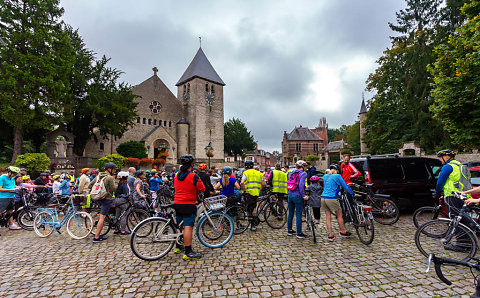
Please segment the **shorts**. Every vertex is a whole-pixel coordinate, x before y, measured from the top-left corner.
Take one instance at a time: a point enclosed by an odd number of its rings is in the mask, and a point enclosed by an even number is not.
[[[197,211],[196,205],[188,204],[175,204],[174,207],[176,214],[176,220],[177,224],[178,224],[183,221],[183,226],[186,226],[193,227],[196,219]]]
[[[336,199],[329,199],[321,198],[321,209],[325,211],[329,211],[333,213],[337,212],[335,211],[341,210],[341,207],[339,201]]]
[[[0,213],[4,212],[5,211],[14,210],[14,198],[1,198],[0,201]]]
[[[113,200],[112,200],[105,199],[98,202],[99,203],[101,207],[100,214],[106,216],[110,213],[109,212],[111,206],[113,202]]]

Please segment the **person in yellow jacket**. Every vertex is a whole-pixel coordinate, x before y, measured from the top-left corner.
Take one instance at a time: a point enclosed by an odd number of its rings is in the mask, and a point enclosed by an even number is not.
[[[272,193],[276,194],[278,201],[282,206],[283,204],[284,198],[286,197],[288,193],[287,186],[287,173],[286,173],[281,170],[281,166],[280,164],[276,164],[275,169],[270,176],[268,181],[267,182],[268,185],[272,187]]]
[[[247,160],[245,163],[245,167],[246,169],[243,173],[241,181],[241,189],[245,192],[247,203],[247,214],[250,218],[256,207],[258,198],[260,194],[260,191],[265,185],[262,175],[258,170],[253,169],[254,164],[253,161]],[[252,220],[251,225],[251,230],[254,231],[256,230],[256,226]]]

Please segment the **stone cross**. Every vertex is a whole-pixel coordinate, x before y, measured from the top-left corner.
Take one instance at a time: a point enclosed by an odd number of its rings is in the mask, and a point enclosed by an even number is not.
[[[154,75],[156,76],[158,71],[158,68],[157,67],[153,67],[152,70],[154,71]]]

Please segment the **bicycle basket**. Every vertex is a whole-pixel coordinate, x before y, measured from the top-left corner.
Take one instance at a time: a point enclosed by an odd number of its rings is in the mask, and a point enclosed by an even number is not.
[[[74,206],[82,206],[86,205],[87,201],[87,200],[86,196],[82,195],[75,195],[73,198],[73,202]]]
[[[217,196],[206,198],[204,200],[205,205],[208,210],[214,211],[218,210],[223,209],[226,207],[227,197],[222,195],[218,196]]]

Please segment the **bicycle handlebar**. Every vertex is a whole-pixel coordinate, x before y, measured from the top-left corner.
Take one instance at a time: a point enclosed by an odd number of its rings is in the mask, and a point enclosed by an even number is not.
[[[432,261],[434,262],[434,266],[436,274],[440,280],[444,282],[445,284],[450,285],[452,284],[443,274],[441,267],[442,264],[449,264],[460,265],[475,269],[479,271],[480,271],[480,264],[468,263],[470,262],[455,260],[456,259],[444,258],[439,258],[435,256],[432,252],[429,256],[428,261],[426,272],[427,274],[430,270]]]

